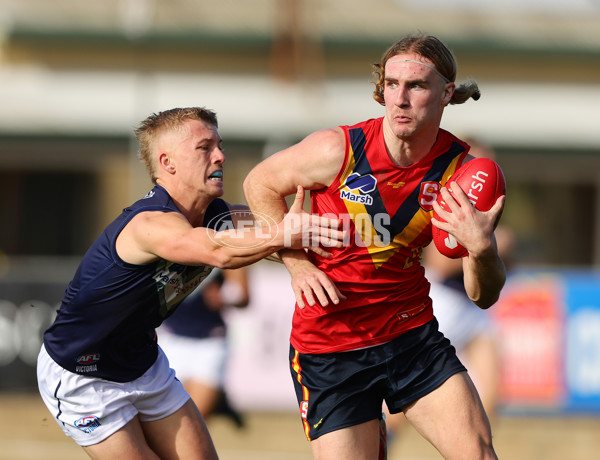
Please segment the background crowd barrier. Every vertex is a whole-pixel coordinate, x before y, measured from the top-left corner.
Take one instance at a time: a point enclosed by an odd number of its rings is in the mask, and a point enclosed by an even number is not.
[[[511,275],[498,302],[490,311],[498,333],[501,353],[501,393],[503,410],[516,413],[579,413],[600,414],[600,273],[580,270],[522,270]],[[294,302],[289,276],[281,264],[262,262],[249,268],[251,301],[247,309],[229,311],[226,315],[229,326],[230,350],[226,386],[231,400],[239,409],[256,410],[295,410],[296,403],[288,367],[289,333]],[[37,283],[30,281],[21,283],[0,283],[0,390],[32,390],[36,389],[35,364],[43,331],[52,321],[67,283]]]

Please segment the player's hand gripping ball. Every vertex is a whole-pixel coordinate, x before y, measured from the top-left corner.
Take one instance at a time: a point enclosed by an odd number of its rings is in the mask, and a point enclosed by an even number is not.
[[[500,196],[504,195],[506,191],[505,179],[502,171],[495,161],[487,158],[475,158],[460,167],[451,177],[447,183],[456,182],[465,193],[472,204],[480,211],[484,212],[489,210]],[[452,235],[445,231],[433,226],[433,240],[436,247],[441,254],[453,259],[464,257],[469,253]],[[437,201],[445,211],[451,212],[446,203],[438,192]],[[443,222],[445,221],[434,211],[434,217]],[[497,225],[500,218],[500,214],[495,224]]]

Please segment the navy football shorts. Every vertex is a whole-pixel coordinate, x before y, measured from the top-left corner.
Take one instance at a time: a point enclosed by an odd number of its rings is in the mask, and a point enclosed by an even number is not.
[[[456,355],[455,349],[439,330],[436,318],[426,324],[411,330],[391,341],[383,344],[353,351],[321,354],[303,354],[290,347],[290,366],[307,440],[313,440],[329,432],[381,418],[383,399],[391,413],[401,412],[404,407],[437,388],[452,375],[466,370]]]

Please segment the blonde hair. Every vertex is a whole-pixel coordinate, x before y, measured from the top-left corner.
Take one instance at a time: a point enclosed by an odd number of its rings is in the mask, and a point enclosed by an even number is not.
[[[455,82],[457,71],[457,65],[455,57],[452,53],[438,38],[428,35],[409,35],[394,44],[383,54],[381,62],[374,64],[374,73],[377,78],[373,97],[380,105],[385,105],[383,94],[385,83],[385,66],[389,59],[399,54],[405,54],[411,52],[418,54],[431,61],[434,65],[436,71],[449,82]],[[481,96],[477,83],[473,80],[466,80],[455,88],[450,104],[460,104],[466,102],[470,97],[477,101]]]
[[[152,182],[156,184],[156,164],[153,157],[153,149],[155,141],[158,135],[166,131],[178,129],[186,120],[196,120],[205,122],[218,127],[218,123],[216,113],[210,110],[200,107],[190,107],[186,108],[175,108],[160,112],[154,113],[141,122],[139,126],[133,131],[140,144],[139,151],[139,158],[148,171]]]

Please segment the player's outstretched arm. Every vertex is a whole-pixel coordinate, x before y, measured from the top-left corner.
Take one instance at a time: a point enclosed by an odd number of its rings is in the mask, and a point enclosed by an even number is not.
[[[134,217],[121,233],[117,241],[117,250],[121,258],[130,263],[138,264],[149,263],[159,258],[187,265],[195,265],[206,264],[221,268],[236,268],[253,263],[283,248],[300,249],[320,244],[332,247],[341,247],[344,237],[339,220],[311,216],[302,210],[302,204],[304,200],[304,188],[298,187],[294,202],[288,214],[278,223],[262,227],[247,227],[224,230],[219,232],[203,227],[192,227],[182,214],[171,212],[143,212]]]

